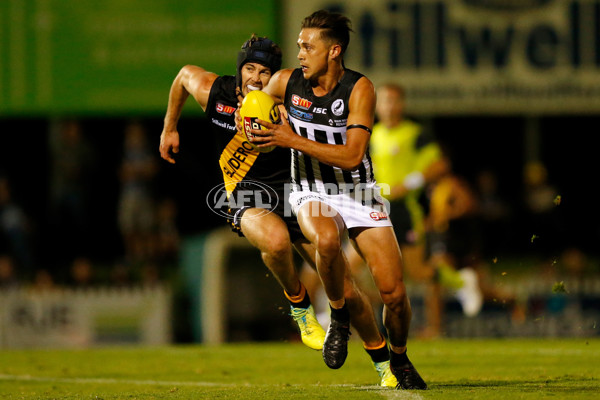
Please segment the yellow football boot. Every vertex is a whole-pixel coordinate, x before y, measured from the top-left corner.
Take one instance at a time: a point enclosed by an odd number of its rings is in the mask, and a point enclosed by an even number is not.
[[[318,350],[322,350],[325,337],[325,332],[317,319],[313,306],[312,305],[307,308],[291,307],[291,315],[297,324],[300,330],[302,342],[311,349]]]
[[[380,386],[387,387],[396,388],[398,382],[391,370],[389,361],[384,361],[382,362],[373,363],[373,364],[378,374],[381,379]]]

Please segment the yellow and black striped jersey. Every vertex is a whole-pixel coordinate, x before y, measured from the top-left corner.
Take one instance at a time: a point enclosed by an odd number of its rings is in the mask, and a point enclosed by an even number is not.
[[[290,177],[290,149],[275,148],[272,152],[262,153],[254,149],[243,133],[237,131],[235,125],[235,111],[237,107],[238,100],[235,94],[236,82],[235,76],[220,76],[214,82],[211,89],[206,109],[207,117],[213,128],[213,132],[217,135],[217,142],[222,149],[219,162],[228,195],[232,193],[238,184],[245,180],[257,181],[273,187],[279,187],[288,182]]]

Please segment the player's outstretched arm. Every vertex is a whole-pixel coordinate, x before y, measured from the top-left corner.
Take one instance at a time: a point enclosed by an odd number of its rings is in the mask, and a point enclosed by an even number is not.
[[[159,150],[162,158],[171,163],[176,163],[172,155],[179,151],[179,134],[177,130],[177,125],[184,105],[190,94],[194,97],[203,110],[205,110],[212,85],[218,76],[199,67],[191,65],[187,65],[182,68],[174,80],[170,90],[167,109],[164,121],[163,129],[160,140]]]

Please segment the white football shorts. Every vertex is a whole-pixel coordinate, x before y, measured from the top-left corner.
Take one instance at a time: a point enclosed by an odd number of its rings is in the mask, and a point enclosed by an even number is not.
[[[392,226],[386,206],[388,202],[381,196],[379,187],[375,186],[367,188],[353,191],[352,193],[336,194],[332,195],[311,191],[298,191],[290,193],[289,200],[293,213],[297,216],[299,209],[313,201],[325,203],[335,210],[342,217],[347,229],[358,227],[383,227]]]

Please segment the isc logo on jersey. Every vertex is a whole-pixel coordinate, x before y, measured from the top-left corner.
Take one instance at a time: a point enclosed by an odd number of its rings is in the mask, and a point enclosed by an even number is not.
[[[281,118],[280,113],[271,96],[259,90],[255,90],[247,94],[243,100],[240,109],[240,115],[243,122],[242,126],[244,133],[248,139],[254,138],[249,129],[266,129],[255,121],[259,119],[277,124],[281,124]],[[257,148],[252,142],[248,142],[260,152],[269,152],[273,150],[275,146],[271,146],[264,148]]]

